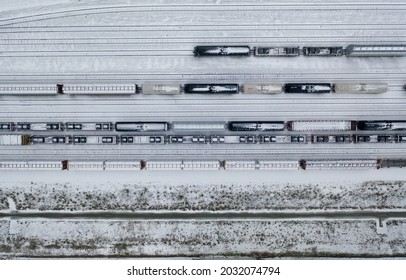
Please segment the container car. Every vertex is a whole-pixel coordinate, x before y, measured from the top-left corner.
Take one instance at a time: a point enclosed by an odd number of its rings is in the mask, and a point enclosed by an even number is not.
[[[142,132],[147,131],[151,132],[166,131],[168,130],[168,123],[164,122],[116,122],[115,127],[116,131],[127,131]]]
[[[402,130],[406,130],[406,120],[405,122],[399,121],[359,121],[357,125],[358,130],[379,131],[389,130],[390,131]]]
[[[288,121],[287,124],[287,129],[290,131],[351,131],[356,129],[356,122],[354,121]]]
[[[160,95],[176,95],[181,93],[181,88],[179,84],[143,84],[142,87],[142,93],[148,95],[155,95],[153,94]]]
[[[249,56],[250,54],[250,48],[251,47],[243,45],[245,46],[196,46],[194,49],[194,55],[197,56]]]
[[[357,94],[358,93],[378,94],[387,92],[388,88],[388,84],[386,83],[367,83],[369,84],[361,83],[334,83],[333,86],[334,92],[339,93]]]
[[[286,93],[330,93],[331,91],[331,84],[327,83],[314,83],[316,84],[308,83],[287,83],[289,84],[285,84],[284,89]]]
[[[300,52],[299,51],[299,47],[256,47],[254,50],[254,55],[257,56],[299,56]]]
[[[308,56],[341,56],[344,54],[344,50],[343,47],[303,47],[303,55]]]
[[[348,45],[346,49],[346,55],[352,57],[356,57],[377,56],[375,57],[384,56],[390,57],[397,56],[406,56],[406,45],[402,44],[396,45],[357,45],[351,44],[353,45]]]
[[[184,87],[184,92],[187,94],[235,94],[239,93],[239,85],[237,84],[185,84]]]
[[[232,131],[282,131],[286,128],[283,122],[230,122],[229,125],[229,130]]]
[[[277,94],[282,93],[283,87],[281,83],[249,83],[243,85],[243,92],[247,94]]]

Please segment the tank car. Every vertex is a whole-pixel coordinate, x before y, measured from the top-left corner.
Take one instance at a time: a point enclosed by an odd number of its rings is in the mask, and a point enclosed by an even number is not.
[[[389,130],[390,131],[402,130],[406,130],[406,122],[398,121],[358,121],[357,126],[358,130],[377,131]]]
[[[282,131],[286,128],[283,122],[230,122],[229,125],[229,130],[232,131]]]
[[[194,56],[249,56],[250,54],[250,47],[248,46],[196,46],[194,49]]]
[[[130,131],[139,132],[148,131],[152,132],[159,131],[167,131],[168,129],[168,123],[164,122],[116,122],[115,127],[116,131]]]
[[[184,92],[188,94],[235,94],[239,93],[239,85],[237,84],[185,84],[184,87]]]
[[[333,91],[336,93],[345,93],[352,94],[363,93],[378,94],[387,92],[388,87],[388,83],[367,83],[369,84],[361,83],[337,83],[333,84]]]
[[[180,85],[178,84],[143,84],[142,87],[142,93],[148,95],[156,94],[157,95],[173,95],[180,94]]]
[[[284,89],[286,93],[330,93],[331,91],[331,84],[327,83],[317,83],[313,84],[309,83],[288,83],[287,85],[286,83]]]
[[[281,83],[267,83],[269,84],[263,83],[247,83],[249,84],[244,84],[243,88],[243,92],[247,94],[277,94],[282,92],[283,87]]]

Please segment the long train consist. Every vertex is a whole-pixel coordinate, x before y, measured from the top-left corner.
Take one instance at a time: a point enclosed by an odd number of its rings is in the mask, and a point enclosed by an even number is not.
[[[343,169],[376,169],[394,167],[406,167],[406,159],[379,159],[375,160],[361,159],[355,159],[353,160],[301,160],[297,161],[293,160],[280,161],[262,160],[168,160],[142,160],[120,161],[77,161],[73,160],[51,161],[0,161],[0,170],[83,170],[106,171],[130,171],[153,170],[302,170]]]
[[[163,84],[155,83],[151,83],[139,85],[135,84],[92,85],[66,85],[62,84],[52,85],[24,85],[0,84],[0,95],[56,95],[60,94],[75,95],[133,95],[137,94],[152,95],[168,95],[189,94],[237,94],[241,93],[246,94],[279,94],[283,92],[288,93],[306,94],[335,92],[341,94],[378,94],[387,92],[388,88],[388,83],[372,82],[370,83],[288,83],[284,84],[280,83],[247,83],[243,84],[233,83],[191,83],[183,84],[169,83]]]
[[[238,121],[224,122],[220,121],[210,122],[186,122],[182,121],[166,122],[65,122],[46,122],[42,123],[18,122],[0,122],[0,131],[101,131],[136,132],[197,131],[209,132],[234,131],[255,131],[259,132],[274,131],[310,132],[319,131],[397,131],[406,130],[406,121],[391,121],[387,120],[381,121],[362,121],[340,120],[300,120],[296,121]]]
[[[253,47],[252,49],[247,45],[238,45],[222,46],[218,45],[216,46],[196,46],[193,52],[195,56],[249,56],[252,54],[258,57],[276,57],[280,56],[291,57],[298,56],[301,54],[305,56],[341,56],[345,55],[349,57],[383,56],[406,56],[406,45],[349,45],[345,48],[341,46],[325,47],[318,46],[310,47],[305,46],[301,48],[297,46],[281,47]]]
[[[0,135],[0,145],[58,144],[119,144],[123,145],[134,144],[231,144],[299,143],[406,143],[406,128],[406,122],[396,121],[290,121],[286,122],[190,122],[118,122],[114,124],[110,122],[100,123],[0,123],[0,128],[4,131],[18,131],[33,134],[10,134]],[[108,132],[114,130],[123,134],[91,135],[85,135],[89,131]],[[69,131],[69,135],[57,134],[64,130]],[[163,135],[164,132],[170,132],[170,135]]]

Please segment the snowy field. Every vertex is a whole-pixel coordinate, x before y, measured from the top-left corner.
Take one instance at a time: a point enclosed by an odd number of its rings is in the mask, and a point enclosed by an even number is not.
[[[107,84],[111,83],[140,84],[155,81],[163,83],[222,82],[238,83],[257,82],[379,82],[388,83],[388,93],[374,95],[328,94],[321,96],[305,96],[297,94],[213,96],[194,95],[162,96],[133,95],[129,96],[0,96],[0,122],[16,122],[219,121],[360,120],[406,120],[406,92],[401,88],[406,82],[406,57],[287,57],[197,58],[193,56],[193,47],[200,44],[267,46],[346,46],[350,44],[406,44],[406,3],[399,1],[324,1],[314,0],[262,1],[258,0],[232,1],[152,0],[100,1],[78,0],[0,1],[0,84]],[[406,173],[403,168],[359,170],[223,171],[140,171],[136,172],[60,171],[0,171],[0,258],[119,256],[142,257],[148,256],[215,257],[406,257]],[[303,158],[324,159],[375,159],[385,157],[406,158],[406,143],[364,143],[360,144],[324,144],[224,145],[122,146],[57,146],[50,145],[0,146],[0,160],[56,160],[229,159],[299,160]]]

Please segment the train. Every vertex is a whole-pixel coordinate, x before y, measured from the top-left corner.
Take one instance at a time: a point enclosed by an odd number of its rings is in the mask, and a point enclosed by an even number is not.
[[[284,84],[274,82],[266,83],[258,82],[241,84],[235,83],[190,83],[182,84],[170,83],[166,84],[154,83],[149,83],[140,85],[134,84],[102,86],[92,85],[69,85],[59,84],[53,87],[52,85],[45,86],[39,85],[24,86],[14,85],[0,85],[0,95],[24,95],[24,91],[27,95],[61,95],[65,94],[70,95],[134,95],[138,94],[151,95],[168,95],[191,94],[267,94],[294,93],[299,94],[328,93],[332,92],[340,94],[379,94],[387,92],[389,84],[380,82],[358,83],[289,83]]]
[[[110,131],[114,130],[118,132],[137,132],[196,131],[213,132],[220,131],[232,131],[236,132],[243,131],[255,131],[259,132],[268,131],[312,132],[317,131],[406,131],[406,121],[363,121],[341,120],[295,120],[293,121],[237,121],[223,122],[219,121],[207,122],[187,122],[183,121],[167,122],[84,122],[46,122],[42,123],[16,122],[8,122],[0,123],[0,132],[7,131],[19,131],[23,132],[36,131],[50,132],[69,131]]]
[[[339,169],[376,169],[396,167],[399,168],[406,167],[406,159],[401,158],[391,159],[382,159],[380,158],[376,160],[369,159],[333,160],[287,160],[283,161],[269,160],[139,160],[117,161],[110,160],[88,161],[69,160],[35,161],[18,161],[14,160],[8,161],[0,160],[0,171],[5,170],[66,170],[79,171],[83,170],[104,171],[117,171],[168,170],[266,170],[308,170]]]
[[[406,45],[401,44],[393,45],[363,45],[351,44],[346,47],[340,46],[305,46],[301,48],[298,46],[262,46],[258,47],[256,46],[251,49],[248,45],[208,46],[203,45],[194,47],[193,53],[195,57],[206,56],[250,56],[251,54],[257,57],[276,57],[280,56],[287,57],[293,57],[301,55],[308,56],[313,56],[336,57],[345,55],[349,57],[385,56],[389,57],[398,56],[406,56]]]
[[[206,135],[202,133],[197,133],[169,135],[136,135],[132,134],[114,135],[41,135],[36,134],[32,135],[25,134],[11,135],[0,135],[0,146],[7,145],[69,144],[78,145],[98,145],[102,144],[106,145],[113,144],[129,145],[133,144],[137,145],[142,144],[273,144],[271,143],[282,144],[288,143],[295,144],[310,143],[314,144],[327,143],[388,143],[406,143],[406,134],[338,134],[334,133],[328,134],[319,134],[314,132],[310,134],[233,134],[219,135],[221,134]]]
[[[25,134],[0,134],[0,145],[61,144],[86,145],[147,144],[248,144],[285,143],[299,144],[306,143],[406,143],[406,121],[371,121],[327,120],[311,121],[299,120],[301,121],[273,122],[268,121],[196,122],[128,122],[80,123],[64,122],[56,123],[0,123],[3,131],[12,133],[14,131],[21,132]],[[109,132],[114,130],[120,134],[96,134],[89,135],[84,132]],[[70,134],[57,134],[65,130]]]

